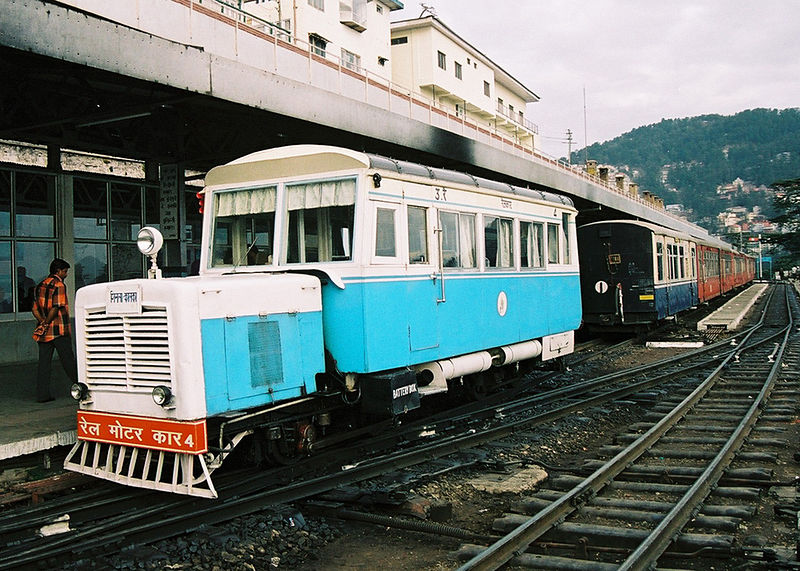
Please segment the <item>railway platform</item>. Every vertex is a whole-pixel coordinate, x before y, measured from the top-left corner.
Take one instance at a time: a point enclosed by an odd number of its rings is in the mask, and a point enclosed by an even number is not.
[[[37,403],[35,392],[37,362],[18,363],[0,366],[0,455],[0,482],[4,477],[3,464],[17,458],[47,451],[57,447],[70,445],[76,441],[76,417],[77,403],[69,394],[70,382],[57,359],[54,359],[51,386],[55,400],[45,403]]]
[[[716,329],[733,330],[737,329],[747,313],[753,306],[768,287],[768,283],[755,283],[735,296],[714,312],[697,323],[698,332],[709,329]]]

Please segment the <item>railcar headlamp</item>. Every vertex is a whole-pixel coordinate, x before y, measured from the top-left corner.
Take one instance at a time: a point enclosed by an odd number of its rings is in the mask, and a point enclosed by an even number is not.
[[[150,256],[157,254],[163,246],[163,236],[159,230],[153,227],[146,226],[139,231],[137,237],[137,246],[141,253],[145,255]]]
[[[167,406],[170,402],[172,398],[172,394],[169,388],[164,386],[156,386],[152,391],[152,396],[153,400],[157,405],[162,406]]]
[[[71,395],[75,400],[80,401],[84,400],[88,397],[89,391],[88,386],[83,383],[74,383],[71,387],[70,391]]]

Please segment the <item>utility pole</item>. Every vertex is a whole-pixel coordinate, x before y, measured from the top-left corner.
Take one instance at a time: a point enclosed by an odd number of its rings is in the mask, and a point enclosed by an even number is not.
[[[568,163],[571,167],[571,151],[573,140],[572,135],[573,135],[570,129],[567,129],[566,133],[568,148]]]

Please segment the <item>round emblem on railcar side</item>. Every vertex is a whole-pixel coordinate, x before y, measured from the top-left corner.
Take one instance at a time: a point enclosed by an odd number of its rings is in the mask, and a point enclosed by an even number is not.
[[[501,291],[498,296],[497,301],[497,309],[498,313],[501,317],[506,315],[507,310],[508,306],[507,297],[505,292]]]
[[[603,294],[607,292],[609,288],[609,284],[604,281],[600,280],[601,281],[596,282],[595,287],[596,292],[600,294]]]

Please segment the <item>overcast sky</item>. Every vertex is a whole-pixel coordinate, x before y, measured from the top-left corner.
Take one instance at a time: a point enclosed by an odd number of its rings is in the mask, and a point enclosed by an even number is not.
[[[726,115],[753,108],[777,108],[800,107],[800,0],[592,0],[576,1],[542,0],[427,0],[441,21],[541,98],[539,102],[528,105],[527,115],[539,128],[541,148],[550,155],[566,156],[567,144],[562,142],[568,128],[572,131],[576,149],[592,143],[606,141],[637,127],[658,122],[663,118],[677,118],[714,113]],[[422,12],[421,3],[409,0],[393,19],[417,18]],[[584,130],[584,90],[586,106],[586,126]]]

